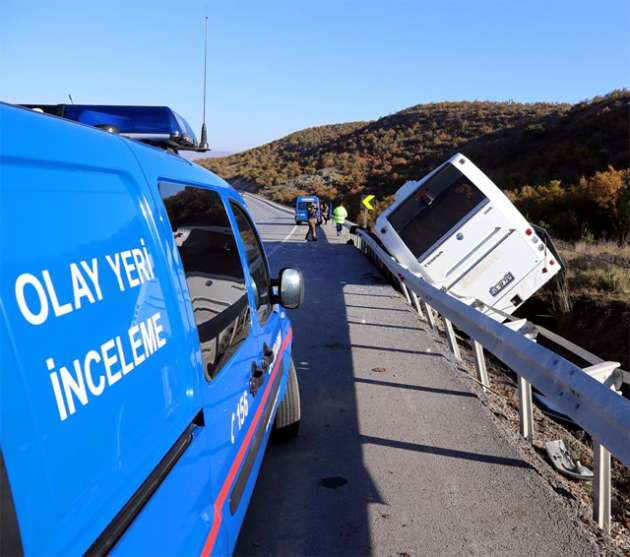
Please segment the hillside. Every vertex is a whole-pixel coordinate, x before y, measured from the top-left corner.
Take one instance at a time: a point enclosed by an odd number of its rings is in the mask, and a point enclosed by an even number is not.
[[[456,151],[462,151],[483,169],[506,192],[531,222],[545,226],[555,238],[569,241],[560,252],[567,264],[568,299],[561,305],[553,288],[544,289],[520,309],[521,315],[549,327],[606,359],[623,362],[626,370],[630,364],[630,281],[628,277],[630,228],[630,92],[618,91],[577,105],[470,102],[418,105],[371,122],[358,122],[305,129],[258,148],[205,163],[240,188],[256,189],[277,201],[290,203],[297,194],[312,192],[349,205],[352,218],[357,218],[361,193],[374,193],[381,201],[377,209],[387,206],[388,198],[407,179],[418,179]]]
[[[512,197],[519,205],[524,186],[547,186],[553,181],[567,197],[563,202],[573,206],[579,196],[584,216],[577,213],[571,222],[558,224],[545,221],[546,214],[538,214],[540,204],[548,200],[533,201],[528,188],[525,192],[530,219],[544,222],[560,236],[570,240],[587,232],[598,237],[616,238],[620,235],[619,224],[590,221],[590,200],[584,200],[584,192],[590,188],[590,182],[582,185],[580,196],[576,193],[581,177],[590,177],[611,167],[618,171],[630,167],[629,123],[628,112],[630,93],[624,90],[571,106],[566,104],[530,104],[486,102],[451,102],[417,105],[371,122],[356,122],[305,129],[273,142],[235,155],[200,162],[234,183],[251,185],[275,200],[289,202],[301,192],[314,192],[331,199],[343,199],[356,213],[361,193],[368,192],[383,200],[407,180],[420,177],[457,150],[472,158],[501,188],[513,190]],[[612,218],[618,216],[618,183],[624,184],[625,177],[615,176],[612,195],[599,209]]]

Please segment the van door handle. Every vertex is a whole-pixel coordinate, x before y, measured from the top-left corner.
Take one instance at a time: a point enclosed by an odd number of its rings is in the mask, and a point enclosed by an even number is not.
[[[270,367],[273,362],[274,358],[274,352],[266,343],[264,344],[263,345],[263,357],[262,359],[264,368],[267,369]]]
[[[264,375],[266,368],[263,366],[259,366],[253,361],[251,376],[249,382],[249,389],[251,394],[255,397],[258,390],[264,382]]]

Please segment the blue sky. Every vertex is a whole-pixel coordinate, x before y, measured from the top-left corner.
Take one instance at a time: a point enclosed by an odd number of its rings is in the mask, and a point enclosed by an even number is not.
[[[198,131],[201,119],[203,42],[203,16],[209,16],[208,123],[210,146],[219,151],[234,151],[261,144],[302,128],[329,123],[373,119],[414,104],[445,100],[577,101],[629,85],[630,70],[630,0],[424,1],[383,0],[249,1],[110,0],[106,3],[87,0],[0,0],[0,99],[10,102],[66,102],[69,92],[77,103],[142,104],[166,104],[179,111]]]

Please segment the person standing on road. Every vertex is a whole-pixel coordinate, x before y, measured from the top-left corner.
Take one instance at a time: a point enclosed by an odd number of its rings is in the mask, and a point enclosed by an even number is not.
[[[317,241],[317,237],[316,228],[318,217],[318,212],[317,208],[314,203],[310,203],[307,209],[307,216],[308,230],[304,240],[308,241],[310,240]]]
[[[336,227],[337,236],[340,236],[343,229],[343,226],[348,215],[347,211],[341,202],[333,211],[333,217]]]

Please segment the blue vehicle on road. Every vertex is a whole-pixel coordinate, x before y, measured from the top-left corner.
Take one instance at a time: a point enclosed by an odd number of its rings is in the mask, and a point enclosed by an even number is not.
[[[1,148],[0,289],[0,434],[1,554],[182,554],[223,555],[232,553],[272,429],[287,437],[297,434],[300,418],[299,391],[292,359],[292,327],[284,308],[298,307],[303,297],[301,272],[288,268],[272,279],[263,246],[243,199],[223,179],[155,145],[162,133],[169,148],[194,142],[190,129],[175,129],[181,122],[169,119],[169,129],[128,132],[146,143],[124,137],[124,127],[136,117],[131,110],[109,127],[117,107],[99,107],[91,112],[89,125],[0,103],[3,138]]]
[[[295,220],[296,224],[300,224],[308,220],[308,206],[311,204],[315,204],[318,212],[318,222],[320,225],[322,221],[321,216],[321,206],[319,196],[310,195],[312,196],[299,196],[296,198],[295,213]]]

